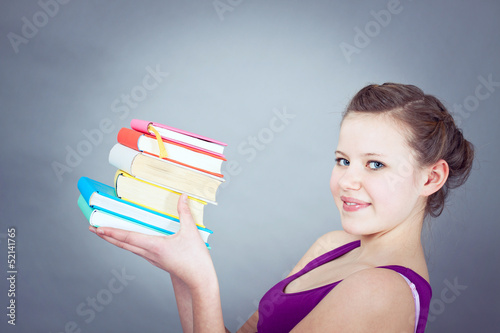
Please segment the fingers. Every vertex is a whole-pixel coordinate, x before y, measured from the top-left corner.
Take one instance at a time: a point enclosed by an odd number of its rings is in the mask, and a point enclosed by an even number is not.
[[[129,251],[147,259],[148,251],[142,248],[132,245],[128,243],[122,242],[115,239],[114,238],[103,235],[99,235],[101,238],[112,244],[125,250]]]
[[[100,227],[98,228],[90,227],[89,230],[95,233],[100,237],[117,246],[133,252],[139,254],[141,249],[143,254],[146,250],[150,250],[153,246],[158,236],[147,235],[136,232],[119,229],[115,228],[107,227]]]
[[[147,249],[142,248],[119,240],[110,236],[107,236],[106,233],[111,234],[116,230],[117,230],[116,234],[120,234],[121,229],[108,228],[102,229],[105,227],[97,228],[90,226],[89,230],[108,242],[118,247],[131,252],[142,257],[157,267],[159,265],[153,257],[151,257],[155,255]]]

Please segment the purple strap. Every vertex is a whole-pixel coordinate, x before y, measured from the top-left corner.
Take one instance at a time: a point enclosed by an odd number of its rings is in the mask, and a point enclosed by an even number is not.
[[[310,313],[313,309],[341,280],[313,289],[292,293],[285,293],[284,291],[287,285],[294,280],[312,270],[347,253],[361,245],[359,240],[341,246],[318,257],[309,262],[305,267],[298,272],[284,279],[271,288],[262,298],[259,304],[259,319],[257,327],[259,333],[274,332],[288,332],[294,328],[306,315]],[[410,269],[405,267],[395,265],[378,267],[393,270],[402,275],[414,285],[415,289],[413,295],[418,295],[419,307],[415,298],[416,310],[419,309],[416,319],[416,333],[424,333],[432,291],[430,286],[426,280]]]

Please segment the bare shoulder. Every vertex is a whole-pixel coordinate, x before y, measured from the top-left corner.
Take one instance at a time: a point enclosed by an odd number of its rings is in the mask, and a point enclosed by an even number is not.
[[[325,234],[318,238],[313,244],[308,252],[312,252],[316,257],[341,246],[359,239],[358,237],[349,234],[342,230],[335,230],[337,231],[332,231]]]
[[[415,307],[411,291],[405,280],[398,273],[391,270],[378,268],[369,268],[357,272],[350,275],[341,282],[294,328],[293,332],[323,332],[327,331],[372,332],[391,332],[412,331],[415,320]]]
[[[327,233],[319,237],[312,245],[300,260],[291,272],[290,275],[295,273],[304,267],[307,263],[316,258],[338,247],[353,241],[357,240],[358,238],[349,234],[342,230],[335,230]]]
[[[345,244],[359,239],[359,237],[349,234],[342,230],[336,230],[327,233],[318,238],[316,242],[312,245],[326,249],[325,252],[327,252]]]
[[[401,301],[408,300],[409,304],[413,304],[413,299],[411,291],[407,283],[401,275],[393,270],[381,268],[367,268],[354,273],[345,278],[342,282],[338,284],[336,288],[332,290],[341,295],[345,294],[363,296],[371,295],[374,296],[382,296],[377,302],[381,303],[388,301],[389,303],[395,300]]]

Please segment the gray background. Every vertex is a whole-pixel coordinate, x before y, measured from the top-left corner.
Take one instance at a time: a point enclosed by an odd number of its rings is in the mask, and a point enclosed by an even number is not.
[[[87,231],[87,223],[77,206],[77,180],[84,175],[111,185],[115,170],[106,161],[119,129],[135,118],[157,121],[228,142],[227,160],[240,164],[235,173],[225,170],[228,182],[218,193],[219,205],[206,207],[206,224],[215,231],[210,241],[219,278],[226,326],[234,331],[256,309],[258,300],[269,287],[285,276],[317,237],[341,226],[328,185],[337,140],[340,113],[354,93],[368,83],[396,82],[411,83],[440,98],[453,111],[460,105],[467,111],[455,114],[467,138],[476,145],[477,160],[468,183],[453,193],[447,211],[431,223],[424,237],[434,295],[427,332],[494,332],[500,325],[499,247],[496,242],[500,228],[498,214],[499,121],[500,87],[496,84],[485,98],[474,97],[482,78],[500,82],[499,1],[401,1],[396,12],[381,25],[372,13],[386,10],[391,1],[307,1],[222,0],[216,3],[227,6],[218,13],[212,1],[76,1],[49,7],[46,15],[42,5],[54,1],[3,1],[0,22],[1,125],[1,277],[1,331],[35,332],[65,332],[78,328],[82,332],[179,332],[180,325],[168,275],[138,257],[107,244]],[[7,325],[6,228],[16,227],[17,253],[17,326]],[[67,149],[85,148],[85,132],[95,130],[105,118],[113,127],[58,178],[52,166],[54,162],[65,164]],[[143,96],[139,94],[148,68],[166,73],[157,87]],[[118,270],[132,277],[122,291],[112,294],[108,288]],[[271,137],[269,127],[277,111],[295,115]],[[141,100],[126,112],[121,95],[133,93]],[[98,297],[106,304],[91,316],[87,300]],[[260,137],[266,143],[252,155],[249,151],[251,137]],[[346,43],[359,48],[347,58],[340,47]],[[26,40],[15,46],[8,38],[14,34]],[[24,27],[37,21],[37,32]],[[370,36],[363,40],[359,32],[367,29]],[[465,286],[457,290],[448,289],[450,284]]]

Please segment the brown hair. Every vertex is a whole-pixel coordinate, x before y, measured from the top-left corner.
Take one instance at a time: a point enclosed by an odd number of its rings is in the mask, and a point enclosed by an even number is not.
[[[461,129],[457,128],[453,118],[441,102],[434,96],[424,94],[422,90],[415,86],[393,83],[385,83],[381,85],[369,85],[363,88],[354,96],[343,115],[343,120],[348,114],[361,112],[386,113],[399,123],[403,124],[408,133],[407,143],[414,151],[417,162],[422,166],[429,166],[441,159],[445,160],[449,166],[449,175],[447,181],[441,189],[428,197],[424,216],[438,217],[442,212],[449,189],[455,188],[463,184],[467,179],[473,164],[474,152],[473,145],[463,137]]]

